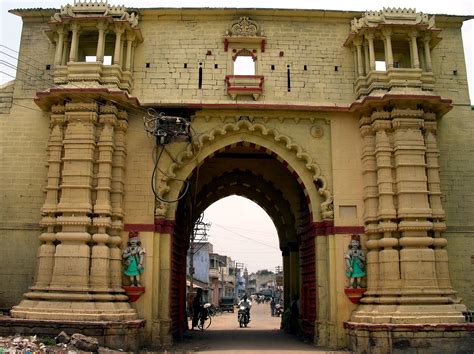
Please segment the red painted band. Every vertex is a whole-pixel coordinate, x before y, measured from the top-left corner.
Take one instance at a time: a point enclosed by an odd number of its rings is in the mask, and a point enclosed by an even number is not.
[[[157,218],[156,217],[154,227],[155,225],[155,231],[159,233],[168,234],[173,234],[175,225],[175,221],[173,220],[168,220],[164,218]]]
[[[129,232],[133,231],[142,232],[151,232],[155,230],[155,228],[154,224],[124,224],[124,230]]]

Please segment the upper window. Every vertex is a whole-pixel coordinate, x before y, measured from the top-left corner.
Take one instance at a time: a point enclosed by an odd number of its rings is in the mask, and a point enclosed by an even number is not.
[[[233,74],[236,75],[255,75],[255,63],[252,57],[250,56],[246,56],[240,55],[238,56],[237,56],[234,62],[234,67]]]

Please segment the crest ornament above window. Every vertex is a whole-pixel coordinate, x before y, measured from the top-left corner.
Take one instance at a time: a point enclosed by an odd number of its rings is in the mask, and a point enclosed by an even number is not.
[[[249,17],[240,17],[239,21],[232,24],[231,29],[226,35],[230,36],[251,37],[261,36],[263,34],[259,33],[258,34],[259,28],[258,24],[254,21],[250,20]]]
[[[265,50],[266,38],[257,23],[248,17],[244,16],[239,18],[239,20],[235,22],[230,26],[230,30],[226,30],[224,35],[225,51],[229,50],[228,49],[229,43],[249,43],[258,44],[262,52],[266,51]]]

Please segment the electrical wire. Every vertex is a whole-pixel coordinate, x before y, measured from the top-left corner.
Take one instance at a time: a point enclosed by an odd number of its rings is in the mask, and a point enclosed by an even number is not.
[[[147,112],[147,110],[131,105],[126,105],[122,103],[109,98],[105,98],[105,100],[109,101],[127,109],[132,110],[139,113],[139,114],[143,114]],[[45,71],[44,70],[35,66],[28,62],[26,62],[18,57],[11,56],[11,55],[0,50],[0,52],[7,56],[20,62],[41,72]],[[77,97],[82,98],[87,100],[91,100],[99,105],[103,106],[105,104],[90,97],[89,97],[75,93],[68,93],[68,95],[74,95]],[[45,64],[33,58],[26,55],[22,54],[22,56],[34,62],[44,65]],[[4,45],[0,44],[0,46],[15,53],[19,54],[21,53]],[[83,87],[76,85],[73,83],[67,83],[71,86],[82,89]],[[54,81],[53,75],[49,73],[44,73],[50,77],[52,82]],[[62,87],[53,85],[56,88],[60,88]],[[31,73],[27,75],[32,75]],[[18,66],[15,67],[18,69]]]
[[[279,250],[279,248],[273,246],[257,240],[251,238],[231,230],[224,226],[213,222],[212,224],[240,237],[268,247]]]
[[[151,179],[151,183],[152,191],[156,199],[163,203],[174,203],[180,201],[186,194],[188,190],[189,186],[189,181],[176,178],[168,175],[158,168],[158,165],[165,147],[163,145],[160,152],[157,157],[155,161],[154,167]],[[156,191],[155,180],[156,176],[156,172],[157,170],[163,174],[170,179],[171,179],[183,182],[185,186],[184,185],[184,190],[178,198],[174,200],[167,200],[159,196],[158,192]]]

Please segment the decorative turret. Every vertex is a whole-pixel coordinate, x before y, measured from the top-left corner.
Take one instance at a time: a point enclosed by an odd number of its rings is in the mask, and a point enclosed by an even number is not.
[[[413,93],[428,92],[433,90],[434,82],[431,60],[431,50],[440,40],[438,36],[440,29],[436,28],[434,16],[430,17],[413,9],[385,8],[381,11],[372,11],[364,13],[360,19],[354,18],[351,22],[351,31],[345,42],[345,46],[352,48],[354,55],[354,63],[356,74],[355,90],[358,98],[380,95],[387,92],[396,93]]]
[[[54,14],[49,22],[50,30],[47,34],[51,41],[56,44],[56,49],[54,63],[54,84],[87,87],[93,87],[102,86],[130,91],[132,77],[131,73],[134,47],[143,40],[138,24],[139,16],[133,12],[129,13],[124,6],[111,6],[105,1],[78,1],[71,5],[62,6],[59,12]],[[115,38],[107,38],[108,33],[115,33]],[[89,40],[81,42],[81,35]]]

